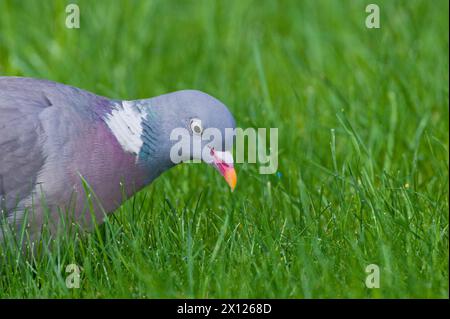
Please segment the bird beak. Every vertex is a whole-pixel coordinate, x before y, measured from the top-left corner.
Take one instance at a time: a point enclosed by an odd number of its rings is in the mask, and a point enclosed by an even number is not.
[[[234,167],[233,162],[233,158],[230,152],[223,152],[217,151],[212,148],[211,151],[212,162],[211,163],[220,173],[224,178],[230,187],[233,192],[237,182],[237,176]]]

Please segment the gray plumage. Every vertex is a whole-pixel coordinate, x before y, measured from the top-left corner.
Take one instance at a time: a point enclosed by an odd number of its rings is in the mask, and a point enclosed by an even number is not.
[[[170,150],[174,142],[169,139],[172,129],[179,127],[189,128],[189,119],[200,118],[204,127],[219,128],[223,133],[226,128],[235,128],[235,123],[232,115],[220,101],[204,93],[192,90],[180,91],[148,99],[127,102],[99,96],[80,89],[50,81],[15,77],[0,77],[0,240],[6,228],[20,229],[26,216],[28,231],[37,235],[44,222],[44,212],[49,212],[49,225],[55,231],[61,224],[60,216],[67,217],[84,227],[92,225],[91,212],[101,221],[104,215],[115,210],[123,202],[122,189],[126,191],[125,197],[131,196],[166,170],[174,165],[170,158]],[[124,116],[126,135],[123,142],[109,121],[122,112]],[[94,203],[94,212],[89,211],[80,175],[86,180],[98,199]],[[129,113],[143,119],[138,128],[133,130],[132,123],[127,127],[127,107]],[[222,140],[215,148],[223,149],[226,140]],[[127,138],[133,139],[129,150],[126,146]],[[132,142],[139,144],[139,151],[133,150]],[[134,136],[135,131],[140,132],[140,136]]]

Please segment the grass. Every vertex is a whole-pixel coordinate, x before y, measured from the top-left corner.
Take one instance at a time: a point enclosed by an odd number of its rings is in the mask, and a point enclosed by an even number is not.
[[[233,194],[219,175],[205,165],[183,165],[172,169],[126,203],[99,228],[84,237],[57,238],[54,249],[29,260],[12,248],[0,247],[0,298],[46,297],[125,298],[195,297],[354,298],[449,298],[449,189],[449,75],[448,1],[376,1],[381,11],[381,29],[366,29],[365,1],[123,1],[122,5],[113,5],[108,1],[0,1],[0,74],[46,78],[76,86],[114,98],[130,99],[145,98],[180,89],[196,88],[214,95],[230,107],[240,127],[277,127],[279,131],[279,174],[259,176],[256,164],[238,165],[238,187]],[[81,29],[65,29],[65,6],[70,2],[78,3],[81,11]],[[65,267],[72,262],[81,266],[81,289],[67,289]],[[368,289],[364,284],[369,263],[380,266],[380,289]]]

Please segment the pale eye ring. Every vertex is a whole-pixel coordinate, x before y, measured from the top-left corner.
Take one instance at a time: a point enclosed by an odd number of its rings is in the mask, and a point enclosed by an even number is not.
[[[199,119],[191,119],[190,124],[191,129],[193,133],[198,135],[202,134],[203,130],[203,128],[201,124],[201,120]]]

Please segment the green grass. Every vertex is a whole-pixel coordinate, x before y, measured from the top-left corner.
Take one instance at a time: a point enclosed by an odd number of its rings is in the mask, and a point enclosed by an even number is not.
[[[186,88],[200,89],[214,95],[230,107],[240,127],[277,127],[279,131],[279,175],[258,175],[257,164],[238,165],[238,187],[232,194],[218,173],[205,165],[183,165],[172,169],[125,204],[98,229],[82,238],[58,238],[53,249],[28,260],[12,248],[0,247],[0,298],[42,297],[133,297],[158,297],[415,298],[449,298],[449,191],[449,75],[448,1],[376,1],[381,11],[381,29],[368,29],[364,26],[366,1],[203,1],[125,1],[119,6],[107,1],[0,1],[0,74],[39,77],[71,84],[113,98],[138,99]],[[75,31],[64,28],[66,3],[79,3],[81,12],[81,28]],[[81,289],[67,289],[65,267],[72,262],[81,266]],[[380,265],[381,277],[380,289],[367,289],[365,267],[370,264]]]

